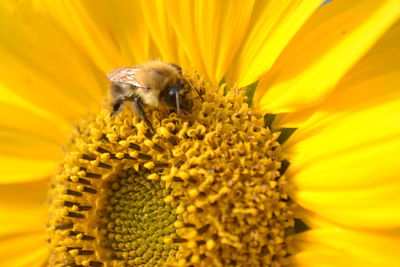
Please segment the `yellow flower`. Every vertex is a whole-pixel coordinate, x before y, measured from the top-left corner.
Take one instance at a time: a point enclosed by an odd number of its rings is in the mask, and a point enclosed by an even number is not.
[[[189,73],[196,71],[205,82],[194,80],[194,84],[215,90],[207,93],[206,103],[228,103],[231,108],[221,107],[221,116],[239,114],[239,122],[253,131],[261,123],[258,114],[266,114],[266,122],[276,134],[263,127],[257,140],[276,145],[274,149],[257,146],[262,156],[277,154],[281,165],[260,164],[282,173],[283,164],[291,163],[277,187],[283,189],[280,199],[286,215],[293,211],[298,224],[305,223],[305,231],[286,235],[280,244],[289,244],[289,237],[293,238],[295,249],[278,246],[282,257],[268,258],[270,254],[262,252],[257,261],[250,247],[242,247],[238,240],[266,242],[271,240],[269,236],[256,240],[250,233],[263,233],[263,226],[245,222],[260,219],[263,202],[255,207],[235,210],[237,214],[248,212],[248,218],[230,224],[231,231],[219,231],[219,237],[204,244],[187,242],[185,253],[202,245],[212,252],[187,255],[178,263],[200,265],[203,258],[213,258],[215,266],[218,262],[234,264],[237,256],[248,253],[251,266],[268,262],[283,263],[284,254],[292,264],[307,266],[398,266],[400,262],[397,250],[400,244],[399,231],[400,224],[399,167],[397,153],[400,147],[400,42],[400,3],[396,1],[354,1],[336,0],[320,7],[321,1],[97,1],[21,1],[7,1],[0,6],[0,53],[2,61],[0,68],[1,105],[0,236],[0,266],[42,266],[49,258],[45,229],[59,213],[47,217],[46,194],[49,178],[57,172],[57,163],[64,162],[58,169],[75,171],[71,165],[79,161],[70,151],[78,146],[98,154],[104,161],[128,155],[85,146],[85,136],[75,129],[64,160],[60,147],[67,143],[74,124],[87,131],[103,122],[105,130],[114,125],[121,127],[122,123],[108,119],[106,110],[96,113],[97,118],[86,114],[98,110],[105,96],[108,84],[104,75],[112,69],[154,59],[176,63]],[[184,227],[177,222],[189,219],[190,203],[176,207],[166,191],[165,195],[157,193],[153,196],[181,219],[171,218],[174,229]],[[231,88],[247,88],[255,111],[239,105],[243,100],[241,95],[228,90],[227,97],[217,94],[219,84],[224,82]],[[170,150],[158,151],[157,144],[140,139],[146,135],[138,129],[138,141],[153,158],[171,160]],[[91,254],[86,250],[60,247],[51,251],[53,257],[57,252],[68,262],[78,255]],[[205,192],[216,200],[231,196],[228,179],[217,182],[218,191]],[[164,243],[171,245],[165,258],[175,255],[181,237],[168,234]],[[185,182],[193,174],[182,172],[147,179],[170,181],[176,176]],[[211,216],[214,207],[210,205],[207,220],[215,222],[212,227],[218,228],[218,218]],[[142,155],[145,169],[154,169],[156,163]],[[283,196],[287,192],[295,204],[294,210],[286,205]],[[71,179],[78,180],[89,173],[79,168]],[[79,259],[81,265],[96,266],[97,261]],[[89,135],[101,143],[102,136],[92,130]],[[114,257],[131,259],[132,255],[114,252]],[[277,222],[293,219],[284,217],[275,210]],[[213,248],[225,244],[218,259]],[[192,190],[183,192],[195,198],[200,193]],[[233,235],[244,228],[248,236]],[[119,194],[120,186],[116,184],[109,187]],[[297,129],[292,135],[283,136],[290,131],[281,128]],[[171,119],[183,129],[184,121]],[[85,209],[69,202],[71,209]],[[169,134],[160,129],[160,135],[169,138]],[[242,114],[248,114],[248,119],[241,123]],[[74,232],[82,240],[91,238]],[[54,186],[52,194],[61,187],[62,183]],[[128,173],[125,183],[133,183]],[[91,190],[82,186],[78,190],[86,192]],[[121,118],[127,118],[129,111],[124,111]],[[245,188],[253,186],[251,178]],[[105,136],[110,143],[114,136]],[[285,224],[279,231],[288,230]],[[140,123],[134,119],[127,123]],[[131,158],[140,156],[132,152]],[[190,237],[190,231],[182,234]],[[66,179],[59,175],[58,180]]]

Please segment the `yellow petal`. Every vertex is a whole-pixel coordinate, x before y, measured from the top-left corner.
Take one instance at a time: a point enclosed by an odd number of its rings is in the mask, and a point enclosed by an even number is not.
[[[71,126],[62,118],[58,117],[43,109],[33,105],[5,88],[0,87],[0,159],[0,183],[21,182],[38,179],[51,175],[55,168],[57,161],[61,156],[61,144],[65,143],[68,137]]]
[[[34,105],[66,119],[70,122],[74,122],[91,107],[96,106],[100,99],[106,87],[106,80],[103,73],[98,70],[93,61],[89,58],[79,45],[73,42],[57,23],[32,9],[27,5],[17,9],[7,9],[5,5],[0,7],[0,44],[0,54],[2,61],[0,68],[0,78],[2,87],[10,89],[17,95]]]
[[[0,266],[30,267],[43,267],[48,257],[48,253],[45,240],[45,231],[40,232],[26,233],[16,234],[12,234],[5,236],[0,236],[0,251],[2,252],[0,256]]]
[[[294,211],[296,215],[307,227],[312,229],[327,228],[337,227],[338,225],[328,219],[323,218],[318,214],[310,210],[308,210],[300,206],[296,206]]]
[[[395,170],[400,170],[396,163],[396,149],[400,144],[400,120],[399,111],[400,99],[386,102],[378,106],[355,112],[342,113],[325,117],[323,121],[314,121],[312,126],[300,128],[288,142],[289,149],[293,159],[291,171],[296,174],[296,181],[304,188],[345,188],[357,188],[359,184],[374,184],[379,181],[396,181]],[[325,179],[315,180],[315,175],[321,174],[323,170]],[[365,166],[364,162],[371,162],[374,166]],[[339,173],[344,174],[344,170],[346,175],[334,178]],[[351,180],[345,182],[350,176]],[[354,167],[350,169],[346,169],[350,166]],[[373,176],[379,174],[379,178]]]
[[[398,248],[400,244],[400,240],[399,231],[392,231],[384,233],[380,232],[360,232],[343,228],[328,228],[308,231],[298,235],[295,239],[295,243],[299,246],[300,252],[291,257],[292,262],[297,266],[375,266],[399,266],[400,262],[398,255]]]
[[[397,19],[400,14],[400,2],[395,0],[387,1],[354,1],[336,0],[320,8],[310,19],[293,39],[274,66],[272,70],[264,75],[259,84],[254,97],[256,103],[262,111],[278,113],[295,111],[306,108],[313,104],[317,103],[323,99],[344,75],[368,50],[387,30]]]
[[[46,246],[45,224],[47,219],[45,203],[48,180],[42,180],[33,182],[17,184],[4,185],[0,185],[0,266],[24,266],[28,267],[35,266],[43,266],[48,254]]]
[[[47,208],[45,204],[49,180],[47,179],[38,180],[38,181],[13,184],[0,184],[0,235],[3,236],[13,233],[32,232],[42,231],[44,229],[47,219]]]
[[[176,36],[171,23],[170,23],[164,1],[153,1],[141,0],[136,7],[140,9],[144,17],[144,23],[148,28],[151,35],[164,61],[173,63],[180,64],[179,57],[179,50],[183,48],[178,44]]]
[[[115,41],[121,55],[116,63],[119,63],[113,67],[129,66],[152,59],[159,58],[154,53],[151,46],[149,31],[145,24],[143,13],[140,9],[140,3],[137,1],[104,1],[107,3],[105,7],[110,13],[109,15],[111,19],[109,27],[111,26],[112,37]],[[93,0],[93,2],[86,5],[86,9],[93,10],[90,12],[97,12],[97,1]]]
[[[20,156],[18,155],[39,159],[56,159],[61,153],[60,145],[66,141],[68,134],[52,122],[43,117],[38,114],[33,113],[30,109],[3,102],[0,100],[0,153]]]
[[[257,1],[254,7],[252,17],[246,37],[242,45],[240,52],[232,63],[232,70],[227,76],[227,81],[231,83],[236,83],[240,87],[248,85],[254,82],[264,73],[269,70],[282,51],[301,26],[318,7],[322,1],[314,0],[304,1],[294,0],[289,1]]]
[[[0,155],[0,184],[4,184],[16,182],[25,182],[35,180],[39,180],[49,176],[53,174],[58,162],[57,159],[53,160],[41,160],[37,159],[25,158],[20,156],[16,157],[5,155]]]
[[[114,38],[115,29],[113,27],[114,18],[118,18],[112,12],[109,1],[101,0],[71,1],[29,0],[27,1],[18,1],[19,8],[33,9],[37,10],[38,15],[49,17],[53,20],[52,23],[59,23],[62,28],[76,44],[82,47],[86,56],[93,60],[95,64],[103,73],[107,73],[122,61],[122,55]]]
[[[286,144],[286,149],[293,159],[293,163],[290,169],[296,176],[296,181],[304,188],[312,189],[325,188],[356,188],[361,183],[365,185],[372,184],[383,180],[391,182],[397,181],[395,170],[400,170],[396,163],[396,148],[400,143],[398,139],[400,132],[400,92],[397,88],[400,84],[400,65],[398,70],[379,75],[355,84],[349,87],[338,88],[337,93],[332,95],[330,99],[318,106],[319,110],[312,115],[293,135]],[[315,179],[315,175],[320,175],[323,170],[325,179]],[[346,169],[346,176],[334,176]],[[373,162],[373,165],[364,166],[363,162]],[[347,169],[350,165],[355,167]],[[353,178],[347,180],[348,176]]]
[[[295,195],[295,200],[304,208],[313,211],[323,218],[341,224],[356,228],[373,229],[400,227],[400,212],[397,210],[400,205],[400,200],[399,196],[400,188],[400,184],[390,184],[386,186],[380,186],[373,188],[343,191],[338,190],[326,191],[302,191]]]
[[[397,85],[400,85],[400,40],[398,37],[400,34],[400,21],[398,20],[382,37],[342,79],[330,95],[321,103],[312,107],[291,113],[279,114],[275,120],[276,127],[291,127],[298,128],[303,126],[312,115],[319,111],[319,116],[324,117],[326,114],[320,111],[325,110],[329,110],[332,114],[339,113],[346,109],[362,108],[366,105],[370,105],[398,97],[399,90]],[[320,118],[313,117],[315,122]]]
[[[248,28],[251,17],[254,12],[254,1],[227,1],[166,1],[165,4],[168,11],[168,16],[173,25],[179,40],[178,44],[182,46],[189,58],[191,65],[185,67],[191,67],[196,69],[215,85],[220,81],[230,66],[241,44],[248,33]]]
[[[376,228],[398,227],[400,212],[398,212],[399,200],[398,194],[400,185],[398,180],[399,168],[397,153],[400,146],[400,122],[399,118],[400,102],[400,42],[398,38],[400,30],[400,22],[397,22],[383,37],[343,79],[325,101],[315,107],[306,120],[287,143],[287,149],[291,150],[293,158],[292,165],[289,171],[293,176],[293,182],[297,184],[296,198],[308,212],[299,212],[304,215],[313,212],[308,223],[314,223],[318,217],[355,227]]]
[[[400,168],[397,155],[400,148],[400,91],[392,95],[393,99],[384,101],[378,104],[374,101],[368,102],[353,102],[353,107],[341,110],[333,110],[333,106],[339,99],[317,112],[303,127],[298,129],[293,136],[287,143],[288,155],[292,164],[288,171],[296,188],[293,196],[300,205],[324,217],[341,224],[349,225],[353,227],[380,228],[396,227],[400,226],[400,213],[398,209],[400,202],[400,183],[398,179]],[[398,75],[393,75],[394,79],[382,81],[382,87],[398,88],[399,82]],[[368,85],[377,86],[373,83],[365,83],[364,90],[379,90],[368,87]]]
[[[61,138],[63,137],[58,135],[62,132],[69,133],[71,129],[71,125],[67,118],[62,117],[64,116],[59,116],[39,106],[34,105],[11,90],[7,88],[0,84],[0,100],[1,106],[5,106],[1,112],[3,116],[1,120],[7,121],[11,121],[16,120],[15,125],[17,125],[19,119],[23,120],[21,124],[29,120],[24,118],[25,114],[29,117],[38,117],[34,120],[39,124],[35,124],[39,131],[45,125],[50,125],[51,129],[57,133],[56,138]],[[22,124],[18,127],[24,127]],[[9,119],[12,117],[14,119]]]

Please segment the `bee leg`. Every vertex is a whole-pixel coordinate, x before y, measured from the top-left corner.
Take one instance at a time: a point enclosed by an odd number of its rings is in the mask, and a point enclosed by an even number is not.
[[[134,105],[133,106],[135,111],[144,121],[151,130],[152,131],[154,132],[154,130],[151,123],[147,117],[143,108],[141,99],[137,97],[133,100]]]
[[[121,111],[123,102],[124,101],[120,99],[120,100],[115,101],[112,106],[112,111],[111,116],[113,116],[117,114]]]
[[[187,84],[190,88],[194,88],[200,98],[203,103],[204,101],[204,100],[199,90],[195,87],[188,81],[184,79],[185,80],[183,80],[186,86]]]

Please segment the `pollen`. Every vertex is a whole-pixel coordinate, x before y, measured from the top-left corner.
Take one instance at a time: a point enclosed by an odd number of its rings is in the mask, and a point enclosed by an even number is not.
[[[183,111],[178,115],[174,111],[146,107],[146,113],[154,127],[153,132],[128,106],[117,116],[112,116],[108,107],[88,116],[73,132],[65,157],[52,181],[49,196],[50,213],[47,229],[50,249],[49,266],[281,266],[289,255],[288,232],[294,225],[292,204],[287,195],[287,182],[282,169],[285,161],[282,157],[279,141],[280,131],[274,132],[264,124],[264,117],[254,111],[245,104],[245,90],[233,88],[224,92],[224,88],[215,89],[193,78],[191,84],[203,95],[201,100],[193,89],[193,104],[190,110]]]

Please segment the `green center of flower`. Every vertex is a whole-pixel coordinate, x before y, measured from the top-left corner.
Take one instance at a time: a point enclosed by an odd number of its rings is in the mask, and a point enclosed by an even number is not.
[[[148,265],[155,266],[165,262],[167,258],[176,254],[176,246],[164,242],[165,237],[175,237],[176,228],[173,225],[177,218],[170,204],[165,203],[164,198],[168,196],[171,190],[164,189],[159,181],[155,181],[147,180],[145,172],[141,171],[137,172],[133,169],[129,169],[116,178],[110,186],[111,189],[109,201],[105,208],[105,213],[102,217],[103,227],[107,229],[106,246],[111,249],[113,258],[120,261],[127,261],[128,264],[135,265],[146,263]]]
[[[166,110],[146,108],[146,114],[156,131],[151,132],[143,121],[127,106],[118,116],[110,116],[109,107],[83,121],[75,132],[58,175],[54,177],[50,192],[51,206],[49,220],[50,264],[65,266],[259,266],[283,264],[288,253],[287,229],[293,227],[293,215],[286,191],[287,183],[283,171],[285,167],[281,155],[278,132],[274,133],[264,125],[264,118],[250,109],[245,102],[244,90],[232,89],[225,94],[223,88],[214,89],[191,78],[191,83],[202,94],[203,102],[192,89],[193,108],[180,114]]]

